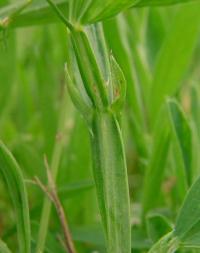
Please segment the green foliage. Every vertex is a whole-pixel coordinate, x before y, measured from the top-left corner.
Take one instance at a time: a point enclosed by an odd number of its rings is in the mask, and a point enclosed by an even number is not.
[[[4,184],[0,184],[0,253],[39,253],[68,252],[63,246],[66,242],[66,227],[63,220],[66,216],[77,253],[97,252],[102,253],[198,253],[200,245],[200,222],[199,197],[200,185],[199,172],[200,122],[199,111],[200,99],[199,76],[200,0],[39,0],[25,1],[3,0],[0,4],[0,138],[10,150],[0,141],[0,170]],[[53,199],[59,210],[52,208],[51,200],[45,196],[45,192],[55,193],[52,181],[55,183],[59,199]],[[40,190],[34,180],[35,176],[39,178],[44,192]],[[64,214],[58,204],[60,199]],[[12,209],[9,197],[12,201]]]
[[[130,252],[131,248],[131,228],[130,223],[128,185],[125,159],[120,126],[117,119],[117,115],[121,109],[124,102],[125,96],[126,85],[123,73],[113,57],[110,57],[110,76],[106,76],[110,82],[106,85],[106,81],[102,73],[109,73],[109,69],[102,70],[98,67],[97,62],[104,61],[104,68],[109,59],[103,58],[107,55],[102,45],[94,44],[94,48],[100,46],[101,54],[102,59],[95,58],[91,44],[86,33],[82,31],[72,31],[70,35],[70,39],[74,53],[69,60],[68,66],[72,66],[67,73],[67,78],[69,85],[69,90],[75,105],[83,114],[88,124],[91,137],[91,142],[93,158],[93,170],[97,193],[98,200],[103,223],[106,235],[108,252]],[[103,41],[102,32],[99,27],[94,27],[93,34],[95,41]],[[82,80],[82,90],[79,91],[77,86]],[[77,80],[74,74],[79,71],[79,79]],[[73,61],[75,59],[75,66],[73,69]],[[123,205],[120,204],[123,200]],[[84,93],[81,91],[85,89]]]

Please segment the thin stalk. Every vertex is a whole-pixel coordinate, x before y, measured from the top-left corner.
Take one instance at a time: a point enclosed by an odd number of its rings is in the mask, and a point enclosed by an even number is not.
[[[130,209],[127,172],[121,130],[119,126],[118,119],[125,97],[124,93],[126,85],[122,71],[116,61],[111,56],[110,63],[110,69],[112,74],[110,76],[110,81],[106,86],[106,81],[103,79],[97,59],[94,48],[87,49],[92,46],[90,42],[82,43],[83,38],[89,40],[86,33],[81,31],[79,35],[72,33],[73,45],[74,53],[87,96],[92,97],[94,101],[100,101],[95,106],[92,102],[87,114],[83,114],[88,124],[88,128],[90,133],[93,162],[93,172],[95,180],[97,194],[101,215],[106,237],[106,245],[108,253],[131,253],[131,236],[130,213]],[[74,89],[71,88],[72,84],[68,81],[69,90],[76,107],[83,113],[80,107],[80,98],[82,103],[84,103],[84,95],[78,90],[75,79],[68,77],[68,80],[74,80]],[[82,54],[87,60],[87,64],[80,62]],[[66,73],[73,76],[74,69]],[[97,81],[99,86],[96,90]],[[112,91],[110,96],[108,90]],[[78,91],[80,95],[77,96]],[[105,90],[105,92],[100,92]]]
[[[66,19],[60,10],[57,6],[58,5],[56,5],[50,0],[46,0],[49,4],[54,10],[60,19],[66,26],[67,28],[68,26],[68,29],[72,31],[74,29],[72,24]]]
[[[55,183],[52,177],[47,159],[45,159],[45,165],[47,170],[48,180],[48,187],[44,185],[43,184],[36,176],[35,180],[38,185],[48,197],[52,202],[54,205],[60,221],[60,223],[62,227],[64,239],[63,241],[64,247],[68,253],[76,253],[75,245],[74,245],[69,227],[68,221],[64,211],[64,209],[59,198],[56,187]]]
[[[107,246],[107,253],[129,253],[131,248],[131,244],[130,213],[129,196],[126,164],[123,144],[121,132],[117,118],[113,113],[107,112],[102,113],[95,113],[93,118],[92,127],[91,142],[93,158],[93,169],[100,209],[106,234]]]
[[[57,140],[56,140],[53,153],[50,168],[51,166],[51,172],[53,180],[56,182],[58,171],[59,166],[64,144],[63,139],[64,135],[67,131],[70,132],[72,127],[71,116],[72,111],[71,110],[69,114],[70,107],[69,100],[67,97],[67,93],[66,91],[64,97],[63,95],[63,100],[61,104],[61,109],[60,113],[59,120],[57,135]],[[37,243],[36,248],[36,253],[40,253],[43,252],[46,240],[47,233],[50,215],[52,204],[50,200],[46,197],[45,197],[43,205],[41,217],[40,222],[40,227],[38,235]],[[68,121],[68,126],[66,126],[66,121]],[[67,141],[65,141],[65,146],[67,143]],[[68,114],[66,112],[67,110]]]

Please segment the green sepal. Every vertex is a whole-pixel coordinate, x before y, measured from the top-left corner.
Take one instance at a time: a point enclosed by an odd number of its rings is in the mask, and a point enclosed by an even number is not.
[[[70,76],[67,66],[67,63],[65,66],[66,79],[67,83],[67,87],[72,100],[75,106],[81,113],[83,115],[87,122],[91,122],[92,108],[90,105],[88,105],[86,101],[84,101],[83,97],[81,95],[80,91],[78,89]]]
[[[107,92],[104,80],[96,59],[96,58],[91,45],[87,36],[86,32],[82,31],[75,31],[71,32],[71,40],[75,54],[80,73],[87,93],[90,98],[92,102],[94,107],[100,110],[103,108],[107,107],[108,103],[108,99]]]
[[[111,53],[110,60],[111,78],[110,82],[111,90],[111,108],[114,110],[112,111],[118,112],[122,110],[126,97],[126,81],[123,73],[122,70],[112,54]]]

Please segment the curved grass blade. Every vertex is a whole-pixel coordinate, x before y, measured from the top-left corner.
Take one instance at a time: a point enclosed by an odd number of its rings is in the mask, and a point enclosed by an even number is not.
[[[30,235],[31,235],[30,228],[29,209],[28,204],[27,194],[22,173],[19,166],[12,155],[2,142],[0,142],[0,171],[7,185],[15,210],[17,222],[18,241],[20,253],[30,253],[30,245],[31,240]]]
[[[199,203],[200,199],[200,178],[198,178],[196,182],[192,185],[186,196],[177,218],[174,230],[165,236],[153,246],[149,253],[153,253],[166,252],[172,253],[176,251],[179,247],[179,246],[183,246],[185,248],[189,247],[192,248],[199,247],[200,243],[199,239],[200,231],[200,207]]]
[[[153,246],[148,252],[149,253],[175,253],[179,247],[180,242],[179,241],[177,237],[173,237],[173,233],[171,232],[164,236],[155,244]]]
[[[174,233],[175,236],[178,236],[184,243],[185,238],[187,238],[187,233],[188,235],[197,224],[199,225],[195,228],[195,232],[200,231],[200,224],[199,226],[200,220],[200,204],[199,206],[200,198],[200,178],[197,179],[197,180],[191,187],[185,198],[183,205],[180,210],[176,223]]]

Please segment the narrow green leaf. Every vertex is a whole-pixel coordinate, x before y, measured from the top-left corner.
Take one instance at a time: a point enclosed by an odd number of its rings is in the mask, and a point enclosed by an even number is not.
[[[200,248],[200,221],[198,222],[197,222],[193,228],[187,233],[182,241],[183,242],[181,242],[185,249],[186,248]]]
[[[20,168],[12,155],[1,141],[0,144],[0,171],[8,187],[9,193],[11,197],[15,210],[18,235],[19,251],[23,253],[30,253],[30,227],[29,212],[27,194]]]
[[[191,183],[192,177],[192,135],[189,123],[188,122],[184,113],[177,102],[171,99],[167,101],[169,116],[169,120],[171,127],[172,147],[171,145],[172,150],[171,154],[173,162],[173,168],[176,179],[175,191],[176,197],[176,202],[182,203],[188,188]]]
[[[191,187],[185,198],[184,202],[181,208],[178,216],[177,219],[174,232],[174,235],[177,236],[184,242],[185,238],[187,239],[187,235],[200,221],[200,214],[199,216],[200,211],[200,207],[199,203],[200,199],[200,178],[197,179],[197,180]],[[198,231],[200,231],[200,227],[198,225],[197,227]]]
[[[191,137],[192,139],[192,135],[191,131],[190,126],[183,111],[181,109],[177,102],[174,100],[168,100],[168,104],[172,122],[173,120],[173,126],[177,136],[178,140],[180,144],[181,149],[184,162],[188,179],[188,183],[192,182],[191,181],[190,169],[192,160],[191,148],[192,142]]]
[[[173,129],[170,130],[172,131],[171,138],[171,174],[173,175],[175,182],[174,189],[174,193],[175,201],[176,205],[179,205],[183,201],[188,189],[188,183],[187,176],[184,163],[182,154],[179,142],[178,141],[177,137],[175,134]]]
[[[172,231],[164,236],[150,249],[148,253],[175,253],[179,247],[180,242],[179,242],[178,238],[174,237]]]

